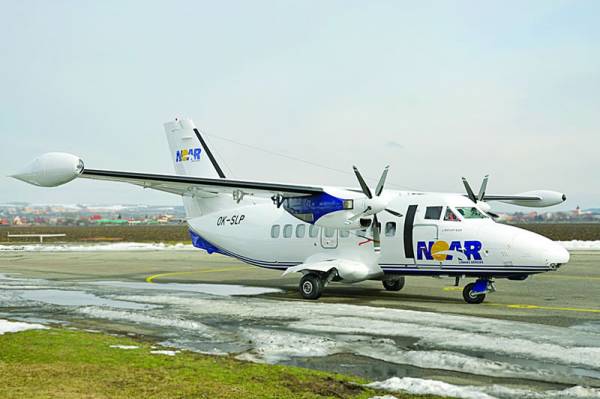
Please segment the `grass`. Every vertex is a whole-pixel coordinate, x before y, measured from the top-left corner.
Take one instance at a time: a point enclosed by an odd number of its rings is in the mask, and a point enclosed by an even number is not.
[[[7,233],[19,234],[52,233],[66,233],[66,238],[49,238],[45,240],[46,243],[61,242],[76,242],[83,243],[106,242],[160,242],[173,244],[181,242],[190,244],[190,240],[187,225],[139,225],[136,226],[9,226],[0,227],[0,243],[7,243]],[[538,223],[536,224],[521,224],[516,226],[541,234],[555,240],[600,240],[600,223]],[[40,241],[36,238],[20,239],[13,239],[9,242],[25,242],[34,243]]]
[[[257,364],[239,361],[227,356],[212,356],[183,352],[173,357],[150,354],[150,344],[123,337],[117,337],[103,334],[61,329],[48,329],[0,335],[0,398],[9,398],[232,398],[366,398],[385,394],[360,386],[366,382],[358,378],[294,367]],[[110,345],[137,345],[139,349],[129,350],[110,348]],[[437,398],[433,396],[422,396],[395,394],[397,398]]]

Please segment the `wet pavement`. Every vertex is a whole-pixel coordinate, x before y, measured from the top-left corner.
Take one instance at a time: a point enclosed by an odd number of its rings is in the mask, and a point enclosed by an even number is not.
[[[600,259],[600,253],[578,251],[563,270],[521,282],[499,280],[497,293],[490,295],[484,305],[466,305],[450,279],[408,278],[406,288],[397,293],[381,291],[379,282],[368,282],[350,286],[331,284],[320,301],[299,301],[296,287],[298,276],[281,278],[280,273],[251,267],[221,256],[208,256],[196,251],[126,252],[78,252],[46,253],[0,252],[0,318],[47,324],[56,323],[79,328],[133,334],[158,341],[167,346],[218,355],[229,354],[243,360],[296,365],[363,376],[371,380],[382,380],[392,377],[411,377],[438,380],[460,385],[481,386],[482,393],[494,387],[494,397],[517,397],[530,397],[548,390],[555,392],[574,386],[600,387],[600,268],[595,266]],[[583,397],[579,391],[569,391],[556,397]]]

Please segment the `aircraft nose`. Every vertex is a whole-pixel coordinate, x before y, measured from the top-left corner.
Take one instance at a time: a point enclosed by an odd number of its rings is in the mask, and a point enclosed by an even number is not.
[[[547,251],[548,260],[551,265],[559,266],[568,263],[570,259],[570,255],[568,251],[561,245],[555,242],[551,242]]]
[[[562,245],[536,233],[520,230],[514,237],[511,244],[513,251],[513,255],[524,262],[533,262],[533,264],[542,265],[552,268],[556,268],[568,262],[570,258],[570,254]]]

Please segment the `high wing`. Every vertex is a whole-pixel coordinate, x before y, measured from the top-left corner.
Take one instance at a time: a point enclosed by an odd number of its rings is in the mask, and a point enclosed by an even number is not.
[[[482,201],[539,201],[543,199],[541,196],[537,195],[485,195]]]
[[[274,195],[281,195],[285,197],[319,194],[324,192],[323,187],[251,181],[216,178],[207,178],[173,175],[152,174],[117,171],[89,169],[84,168],[78,177],[97,180],[123,182],[180,195],[200,195],[204,194],[211,195],[221,193],[231,193],[240,192],[246,195],[251,195],[268,198]]]

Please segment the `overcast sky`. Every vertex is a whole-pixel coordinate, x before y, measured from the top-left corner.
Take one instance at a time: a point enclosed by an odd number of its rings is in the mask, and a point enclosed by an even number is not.
[[[42,203],[127,203],[178,204],[178,197],[121,184],[77,180],[61,188],[41,189],[4,177],[43,152],[64,150],[81,156],[88,167],[173,174],[173,167],[161,124],[178,116],[192,118],[208,139],[229,175],[236,178],[334,185],[356,185],[350,168],[355,163],[366,175],[378,177],[386,163],[391,165],[389,183],[418,190],[462,192],[461,175],[469,178],[477,189],[484,174],[491,174],[488,193],[507,194],[541,188],[564,191],[569,198],[563,208],[600,206],[600,22],[600,1],[238,1],[0,1],[0,202],[23,201]],[[341,170],[347,173],[316,167],[228,142],[220,137]]]

